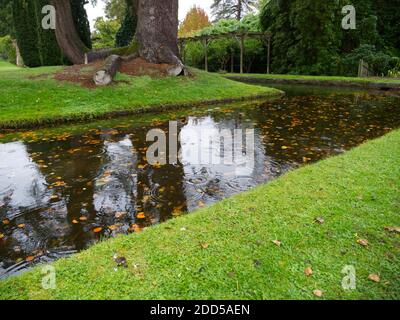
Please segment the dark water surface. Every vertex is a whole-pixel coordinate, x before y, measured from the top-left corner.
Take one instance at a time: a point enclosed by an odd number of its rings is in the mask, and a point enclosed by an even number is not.
[[[50,261],[83,249],[102,239],[121,233],[137,232],[144,228],[192,211],[275,178],[288,170],[343,152],[365,141],[382,135],[400,126],[400,98],[350,90],[307,87],[280,87],[289,94],[284,98],[268,102],[207,108],[157,115],[116,119],[87,125],[73,126],[1,136],[0,145],[0,278],[16,273],[37,263]],[[204,150],[189,138],[193,133],[206,129],[232,129],[255,128],[254,167],[247,176],[240,175],[240,170],[231,165],[198,165],[188,151],[198,146],[201,152],[214,154],[212,150]],[[146,150],[151,144],[144,139],[149,129],[158,128],[168,131],[168,120],[177,120],[182,139],[181,143],[183,162],[176,165],[152,166],[147,163]]]

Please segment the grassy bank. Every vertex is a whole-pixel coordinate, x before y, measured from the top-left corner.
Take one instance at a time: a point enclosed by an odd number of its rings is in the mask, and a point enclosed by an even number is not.
[[[400,207],[400,129],[380,139],[369,142],[347,153],[289,173],[273,182],[196,212],[129,236],[124,236],[104,242],[68,259],[56,261],[57,290],[41,290],[41,269],[0,282],[0,299],[180,299],[317,299],[313,290],[321,290],[323,299],[400,299],[399,261],[400,239],[398,234],[385,230],[385,227],[398,227]],[[356,290],[342,289],[342,269],[349,265],[354,266],[356,273]],[[115,268],[114,254],[126,257],[128,268]],[[379,283],[367,278],[372,274],[380,276]]]
[[[227,74],[226,77],[231,78],[240,79],[262,83],[263,82],[279,82],[313,84],[324,84],[328,85],[331,84],[349,86],[353,85],[358,86],[386,86],[392,88],[396,88],[400,89],[400,79],[394,79],[378,77],[361,78],[355,77],[327,76],[316,76],[294,75],[265,74],[264,74]]]
[[[58,71],[62,67],[47,67],[32,69],[21,69],[0,60],[0,128],[12,128],[31,127],[48,124],[91,119],[145,111],[153,111],[163,107],[188,107],[212,101],[248,98],[259,95],[271,95],[279,93],[277,90],[237,83],[221,76],[194,70],[194,78],[186,78],[182,77],[153,79],[149,77],[132,77],[127,75],[119,74],[116,80],[121,81],[110,87],[91,89],[73,83],[56,81],[53,77],[54,72]]]

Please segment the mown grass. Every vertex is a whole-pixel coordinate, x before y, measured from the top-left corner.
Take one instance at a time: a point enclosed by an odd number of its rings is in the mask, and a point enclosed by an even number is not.
[[[0,282],[0,299],[317,299],[312,292],[317,289],[323,292],[322,299],[400,299],[399,261],[400,241],[399,235],[385,231],[385,226],[398,226],[400,209],[400,129],[379,139],[367,143],[343,155],[325,160],[289,173],[275,181],[188,215],[145,230],[143,232],[106,241],[70,258],[56,262],[57,290],[45,290],[41,288],[41,269]],[[356,290],[342,289],[343,268],[349,264],[356,269]],[[115,269],[114,254],[127,258],[128,267]],[[380,282],[368,280],[369,274],[379,274]],[[357,244],[358,239],[368,240],[368,247]],[[306,276],[304,270],[309,267],[313,269],[313,276]],[[316,217],[324,217],[325,224],[314,223]],[[274,245],[273,240],[280,240],[281,246]]]
[[[0,127],[13,127],[32,126],[47,123],[96,118],[102,115],[151,107],[180,104],[196,104],[213,100],[236,99],[258,95],[273,95],[280,92],[276,90],[268,88],[243,84],[228,80],[221,76],[194,70],[195,77],[190,78],[183,77],[154,79],[148,77],[135,77],[119,74],[116,79],[125,81],[108,87],[89,89],[73,83],[59,82],[53,79],[53,73],[61,67],[48,67],[32,69],[24,69],[13,66],[3,61],[0,65]]]
[[[354,77],[332,76],[318,76],[296,75],[292,75],[270,74],[229,74],[225,76],[227,77],[231,76],[236,77],[245,77],[259,79],[272,79],[295,80],[300,80],[323,81],[333,81],[346,82],[369,83],[387,83],[400,84],[400,79],[395,79],[379,77]]]

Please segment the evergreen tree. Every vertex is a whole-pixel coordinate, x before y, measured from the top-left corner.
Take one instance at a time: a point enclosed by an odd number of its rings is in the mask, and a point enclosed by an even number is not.
[[[216,17],[216,20],[234,18],[238,20],[241,20],[245,14],[251,12],[256,6],[258,2],[257,0],[214,0],[214,1],[211,7],[213,15]]]
[[[399,28],[393,27],[399,24],[399,14],[397,9],[399,0],[353,0],[352,3],[356,10],[356,30],[343,30],[341,23],[343,18],[342,9],[349,2],[345,0],[265,0],[260,15],[260,21],[264,30],[272,33],[273,42],[272,67],[273,72],[285,73],[322,74],[335,74],[352,75],[356,74],[359,59],[363,59],[373,66],[375,72],[380,74],[392,66],[396,59],[392,59],[388,53],[395,52],[399,46]],[[391,8],[391,12],[388,11],[387,7]]]
[[[42,28],[42,18],[43,16],[41,11],[44,6],[49,4],[49,0],[32,0],[35,7],[36,28],[38,43],[39,55],[42,66],[47,66],[58,65],[63,64],[63,58],[56,39],[54,30],[50,29],[46,30]]]
[[[90,2],[86,0],[69,0],[71,3],[72,16],[74,20],[74,24],[80,38],[87,48],[91,49],[92,47],[90,24],[88,20],[87,13],[84,6]]]
[[[13,0],[13,18],[17,41],[19,48],[25,64],[30,67],[37,67],[42,65],[39,52],[39,42],[36,25],[35,8],[33,1],[25,0]]]
[[[117,33],[116,38],[116,45],[117,47],[121,47],[128,46],[132,41],[135,35],[136,28],[137,22],[137,17],[134,13],[133,4],[132,0],[126,0],[126,8],[125,17],[121,26]]]
[[[13,0],[0,0],[0,37],[5,37],[3,36],[9,35],[14,36],[15,31],[14,30],[13,26],[12,13],[12,4]]]

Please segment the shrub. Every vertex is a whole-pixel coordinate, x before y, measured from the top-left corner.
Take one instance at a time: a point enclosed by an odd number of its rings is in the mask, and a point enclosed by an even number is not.
[[[14,47],[10,36],[0,37],[0,59],[7,60],[15,65],[16,61],[16,51]]]

